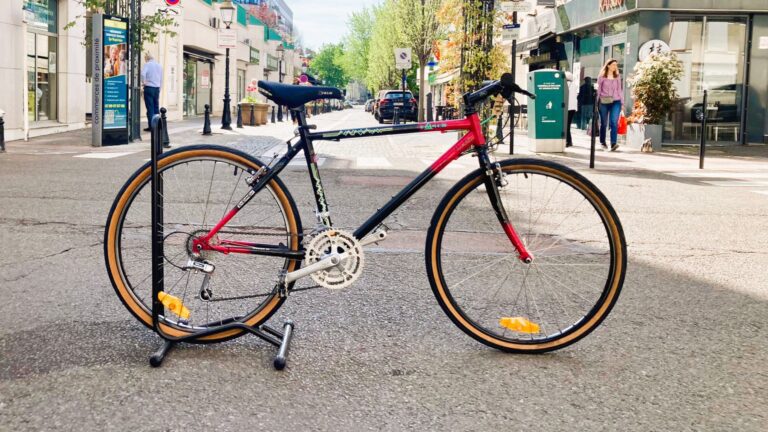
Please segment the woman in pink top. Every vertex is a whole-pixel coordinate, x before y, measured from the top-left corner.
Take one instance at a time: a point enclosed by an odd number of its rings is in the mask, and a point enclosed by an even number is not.
[[[600,142],[603,147],[607,149],[606,140],[606,130],[610,121],[611,151],[615,151],[618,147],[618,136],[617,132],[619,116],[624,107],[624,94],[623,81],[620,74],[617,61],[614,59],[609,59],[605,64],[600,73],[598,79],[598,98],[600,117],[601,122],[600,129]]]

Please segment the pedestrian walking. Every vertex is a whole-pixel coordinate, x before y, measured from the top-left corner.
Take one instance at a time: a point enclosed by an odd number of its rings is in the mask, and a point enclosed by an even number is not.
[[[579,83],[574,78],[573,72],[565,72],[566,79],[568,87],[568,111],[566,127],[566,147],[569,147],[573,146],[571,131],[572,122],[578,107],[578,101]]]
[[[584,130],[591,124],[594,110],[595,96],[593,90],[593,82],[591,77],[585,77],[584,82],[579,89],[578,97],[579,127]]]
[[[616,59],[609,59],[601,70],[598,80],[598,98],[600,117],[600,142],[603,148],[607,150],[606,139],[606,129],[610,123],[610,129],[611,151],[615,151],[618,147],[618,120],[621,112],[624,108],[624,94],[623,83]]]
[[[151,121],[154,115],[159,114],[159,106],[160,88],[162,84],[162,68],[154,59],[153,55],[147,52],[144,56],[145,63],[141,71],[141,75],[144,92],[144,98],[148,121],[148,127],[143,131],[150,131]]]

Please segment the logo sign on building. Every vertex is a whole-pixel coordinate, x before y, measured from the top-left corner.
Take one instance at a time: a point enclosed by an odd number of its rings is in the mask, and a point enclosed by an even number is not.
[[[223,49],[233,49],[237,47],[237,33],[235,29],[218,29],[218,48]]]
[[[511,1],[507,1],[501,2],[501,11],[505,13],[521,12],[522,13],[529,12],[533,7],[532,3],[528,1],[522,0],[515,0]]]
[[[620,8],[625,5],[625,0],[598,0],[599,4],[599,12],[605,12],[612,9]]]
[[[672,51],[670,47],[666,42],[656,39],[648,41],[641,46],[638,53],[639,60],[643,61],[647,58],[652,54],[659,54],[664,53]]]
[[[127,19],[99,14],[94,14],[93,19],[92,44],[93,66],[93,98],[92,145],[97,146],[112,144],[122,144],[127,142],[128,122],[128,94],[127,83],[129,56],[128,33],[129,29]]]
[[[506,24],[502,26],[502,41],[505,42],[511,42],[511,41],[519,38],[520,32],[520,23],[514,23],[512,24]]]
[[[412,63],[411,48],[395,48],[394,51],[395,57],[396,69],[409,69],[412,67]]]

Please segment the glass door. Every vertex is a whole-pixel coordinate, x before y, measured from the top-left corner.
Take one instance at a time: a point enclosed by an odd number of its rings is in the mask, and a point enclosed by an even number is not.
[[[57,59],[57,37],[29,32],[27,36],[27,70],[28,86],[27,90],[28,108],[28,116],[30,121],[57,120],[57,75],[56,71]]]
[[[671,24],[669,45],[683,63],[684,77],[676,84],[680,98],[665,124],[664,137],[666,142],[695,143],[700,142],[701,134],[706,133],[707,142],[725,144],[739,143],[740,139],[744,86],[746,30],[747,17],[700,17],[676,17]],[[707,115],[707,126],[705,131],[701,130],[700,115]],[[704,89],[708,92],[707,107],[703,103]]]
[[[212,76],[212,64],[209,62],[197,60],[196,63],[197,94],[196,105],[196,111],[198,115],[204,114],[206,103],[210,106],[211,102]]]
[[[183,82],[183,106],[184,116],[196,116],[195,106],[196,108],[196,62],[186,57],[184,59]]]

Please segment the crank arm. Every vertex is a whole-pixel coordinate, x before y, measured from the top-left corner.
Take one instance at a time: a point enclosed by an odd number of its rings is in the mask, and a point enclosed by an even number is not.
[[[339,265],[344,259],[348,258],[349,254],[345,252],[346,253],[332,255],[306,267],[301,268],[295,271],[285,274],[285,284],[291,283],[297,280],[310,275],[313,273],[320,271]]]

